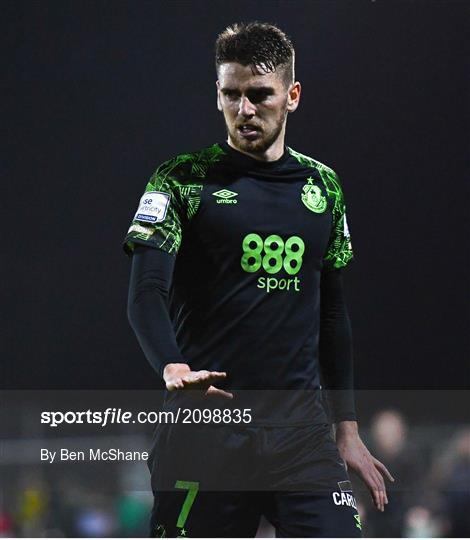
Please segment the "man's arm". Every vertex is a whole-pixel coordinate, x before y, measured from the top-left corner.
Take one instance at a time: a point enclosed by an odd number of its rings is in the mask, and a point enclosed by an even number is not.
[[[378,509],[382,511],[388,502],[383,475],[393,482],[393,479],[386,467],[370,454],[359,435],[354,400],[352,334],[350,321],[344,297],[342,277],[340,269],[322,272],[321,285],[320,357],[320,366],[330,405],[334,423],[336,424],[336,442],[341,456],[347,465],[359,475],[369,488],[375,504]]]
[[[183,357],[178,347],[174,330],[168,311],[168,296],[175,263],[175,257],[161,250],[136,244],[132,257],[132,263],[127,310],[129,322],[148,361],[165,382],[167,389],[171,391],[185,388],[206,390],[206,394],[216,394],[231,398],[232,394],[216,388],[211,384],[226,378],[226,373],[203,370],[193,372],[187,362]]]
[[[354,397],[353,368],[352,334],[350,321],[344,297],[341,270],[322,271],[320,290],[321,305],[320,324],[320,338],[319,347],[321,372],[331,410],[333,422],[337,423],[343,421],[356,421],[356,415]]]
[[[177,345],[175,334],[168,312],[168,295],[174,268],[175,257],[161,250],[136,245],[132,258],[132,263],[129,288],[127,311],[129,322],[147,359],[157,373],[163,378],[163,372],[166,365],[170,363],[177,363],[186,364]]]

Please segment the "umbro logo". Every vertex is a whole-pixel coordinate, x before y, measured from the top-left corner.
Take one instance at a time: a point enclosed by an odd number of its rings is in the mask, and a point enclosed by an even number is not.
[[[238,200],[234,198],[238,195],[238,193],[231,191],[227,189],[222,189],[212,193],[212,195],[216,197],[216,202],[220,204],[237,204]]]
[[[232,198],[238,195],[237,193],[226,189],[222,189],[213,193],[213,195],[219,198],[227,199]]]

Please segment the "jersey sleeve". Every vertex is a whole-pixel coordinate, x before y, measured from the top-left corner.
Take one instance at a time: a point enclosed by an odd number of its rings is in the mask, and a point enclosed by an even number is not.
[[[124,250],[130,256],[133,252],[136,244],[142,244],[162,250],[172,255],[176,255],[181,245],[183,228],[186,214],[185,202],[180,188],[183,182],[182,173],[173,160],[169,160],[158,167],[151,177],[141,198],[138,207],[124,241]]]
[[[320,172],[325,184],[332,206],[332,227],[330,237],[323,261],[325,269],[338,269],[346,266],[353,257],[353,253],[350,234],[346,217],[346,208],[343,191],[338,176],[333,170],[323,166]]]

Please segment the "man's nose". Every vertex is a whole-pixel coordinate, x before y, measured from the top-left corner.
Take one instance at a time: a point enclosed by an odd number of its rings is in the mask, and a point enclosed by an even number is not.
[[[243,116],[250,116],[254,115],[256,111],[255,107],[246,96],[242,96],[240,100],[239,114]]]

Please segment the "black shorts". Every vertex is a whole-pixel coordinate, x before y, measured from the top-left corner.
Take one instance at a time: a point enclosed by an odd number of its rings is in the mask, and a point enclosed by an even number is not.
[[[293,427],[253,427],[162,424],[157,427],[153,448],[149,458],[152,484],[155,500],[151,518],[151,537],[251,537],[255,535],[262,514],[274,526],[278,537],[361,537],[361,523],[345,466],[339,454],[328,425]]]

